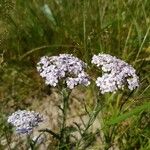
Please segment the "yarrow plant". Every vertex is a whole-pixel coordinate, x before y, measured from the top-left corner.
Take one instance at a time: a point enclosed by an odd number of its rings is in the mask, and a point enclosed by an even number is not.
[[[53,57],[43,56],[41,59],[38,63],[37,65],[37,69],[41,76],[41,77],[45,78],[45,82],[46,84],[54,87],[58,85],[59,81],[59,80],[64,79],[69,89],[73,89],[76,85],[81,84],[87,86],[90,84],[88,75],[87,74],[84,70],[85,69],[87,65],[82,61],[76,57],[75,57],[71,54],[61,54],[58,56],[51,56]]]
[[[83,123],[83,128],[75,122],[73,125],[69,126],[66,124],[69,105],[69,101],[71,92],[74,88],[76,86],[81,84],[86,86],[90,85],[90,79],[88,75],[85,71],[88,65],[81,60],[71,54],[61,54],[58,56],[53,56],[49,57],[44,55],[37,64],[37,69],[40,74],[40,76],[44,78],[46,84],[54,87],[59,86],[59,91],[62,97],[61,103],[58,108],[62,111],[61,120],[59,124],[59,130],[57,134],[50,129],[43,129],[38,132],[46,132],[52,135],[56,139],[58,140],[58,146],[60,150],[72,149],[72,148],[76,147],[76,149],[86,149],[86,145],[85,139],[88,139],[87,137],[88,133],[88,129],[92,126],[99,113],[103,108],[105,103],[102,104],[101,100],[99,98],[99,93],[95,93],[97,95],[93,110],[90,112],[85,108],[89,118],[88,119],[87,123]],[[97,78],[95,83],[97,87],[99,87],[101,93],[104,94],[108,92],[115,92],[120,89],[123,89],[127,83],[129,89],[132,90],[139,86],[139,80],[135,70],[132,66],[121,60],[115,57],[108,54],[97,54],[99,55],[94,55],[91,62],[95,65],[102,70],[102,76]],[[43,117],[38,113],[31,111],[19,110],[8,117],[8,122],[15,126],[17,133],[25,134],[24,133],[28,134],[32,133],[34,127],[39,125],[38,124],[43,121]],[[71,132],[78,131],[81,137],[75,138],[75,143],[70,141],[70,137],[74,137],[73,133]],[[40,135],[36,139],[29,142],[31,149],[34,149],[35,144],[40,140]],[[108,136],[110,143],[108,143],[108,147],[112,145],[111,140],[112,136]],[[91,133],[95,136],[97,133]],[[89,146],[92,142],[89,140]],[[74,131],[74,125],[76,126]],[[84,141],[85,143],[85,148],[84,145]]]
[[[13,113],[11,113],[13,114],[9,116],[7,122],[8,120],[8,124],[9,123],[16,127],[16,132],[20,134],[31,134],[33,130],[34,127],[38,126],[39,123],[43,121],[43,118],[41,114],[40,116],[40,114],[33,111],[21,110],[19,110],[17,111]]]
[[[136,72],[134,68],[132,66],[125,62],[119,59],[114,56],[112,56],[108,54],[97,54],[99,55],[94,55],[92,59],[92,63],[96,65],[98,68],[102,69],[102,76],[97,78],[96,83],[96,84],[100,89],[101,93],[103,94],[107,92],[114,92],[120,89],[123,89],[126,83],[128,84],[128,88],[131,90],[133,90],[137,87],[139,86],[139,81],[138,77],[135,72]]]

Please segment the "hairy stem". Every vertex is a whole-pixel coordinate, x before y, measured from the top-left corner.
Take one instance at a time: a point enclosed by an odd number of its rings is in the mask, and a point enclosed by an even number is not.
[[[34,148],[35,146],[33,142],[33,140],[32,140],[30,135],[27,135],[27,143],[31,150],[32,150],[36,149]]]
[[[82,141],[84,139],[84,135],[86,134],[88,130],[93,124],[100,111],[102,110],[102,107],[100,103],[100,100],[97,100],[97,102],[92,112],[88,121],[82,134],[82,136],[78,141],[76,146],[78,150],[78,148],[79,148]]]
[[[67,114],[68,111],[67,111],[69,107],[68,104],[69,97],[70,93],[70,92],[66,90],[68,89],[63,88],[61,92],[63,100],[62,104],[63,102],[62,111],[62,123],[60,133],[60,140],[59,149],[65,149],[67,143],[67,139],[65,130],[66,126]]]

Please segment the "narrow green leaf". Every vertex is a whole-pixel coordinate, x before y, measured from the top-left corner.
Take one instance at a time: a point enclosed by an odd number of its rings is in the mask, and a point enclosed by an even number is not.
[[[137,115],[142,112],[145,111],[150,111],[150,102],[145,103],[143,105],[139,106],[138,106],[129,112],[122,114],[119,116],[114,118],[114,117],[110,119],[107,123],[107,125],[111,125],[119,123],[133,116],[133,115]]]

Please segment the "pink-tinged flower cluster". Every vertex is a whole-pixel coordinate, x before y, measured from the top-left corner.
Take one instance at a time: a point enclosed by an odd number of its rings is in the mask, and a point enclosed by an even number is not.
[[[58,85],[60,79],[61,80],[65,80],[66,83],[68,88],[71,89],[72,89],[77,85],[81,84],[87,86],[90,84],[89,78],[86,72],[84,71],[86,67],[86,63],[85,63],[76,57],[75,57],[71,54],[61,54],[58,56],[53,56],[49,57],[47,56],[43,56],[37,65],[37,69],[41,76],[42,77],[45,79],[45,82],[47,85],[54,86],[54,87]]]
[[[7,121],[14,126],[15,126],[16,130],[17,133],[20,134],[28,134],[32,133],[34,127],[38,126],[39,123],[43,121],[43,117],[40,114],[33,111],[21,110],[19,110],[15,112],[10,116],[9,116]]]
[[[92,63],[96,65],[98,68],[102,69],[102,76],[97,78],[96,83],[98,87],[99,87],[102,94],[106,93],[107,92],[114,92],[118,90],[119,89],[123,89],[126,84],[127,84],[129,89],[132,90],[139,86],[139,80],[135,70],[132,66],[125,62],[115,57],[108,54],[97,54],[99,55],[94,55],[92,59]]]

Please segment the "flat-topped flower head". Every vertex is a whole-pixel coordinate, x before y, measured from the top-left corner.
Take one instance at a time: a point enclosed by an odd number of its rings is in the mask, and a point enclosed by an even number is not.
[[[92,63],[96,65],[98,68],[102,69],[102,76],[97,78],[96,83],[98,87],[99,87],[102,94],[106,93],[107,92],[114,92],[118,90],[119,89],[123,89],[127,82],[129,90],[134,90],[135,88],[139,86],[139,79],[134,68],[132,66],[125,62],[119,59],[114,56],[112,56],[108,54],[97,54],[99,55],[94,55],[92,59]]]
[[[76,85],[81,84],[87,86],[90,84],[88,75],[87,75],[85,71],[84,71],[87,65],[81,60],[71,54],[61,54],[58,56],[53,56],[49,57],[47,56],[43,56],[39,62],[37,64],[37,69],[41,76],[42,77],[45,79],[45,83],[48,85],[54,86],[54,87],[58,85],[60,79],[65,80],[66,83],[68,88],[73,89]]]
[[[16,128],[16,132],[20,134],[28,134],[32,133],[34,127],[38,126],[39,123],[43,121],[43,117],[40,114],[33,111],[21,110],[19,110],[15,112],[10,116],[9,116],[7,121],[9,121],[7,122],[11,124]]]

